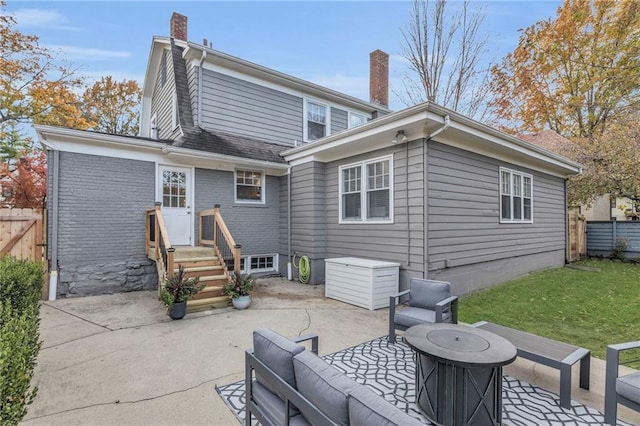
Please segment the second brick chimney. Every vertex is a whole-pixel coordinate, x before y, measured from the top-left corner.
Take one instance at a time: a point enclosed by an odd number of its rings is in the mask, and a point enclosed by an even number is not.
[[[376,50],[370,53],[370,102],[378,104],[388,108],[389,76],[389,55],[381,50]]]
[[[170,22],[170,36],[176,39],[187,41],[187,17],[176,12],[173,12]]]

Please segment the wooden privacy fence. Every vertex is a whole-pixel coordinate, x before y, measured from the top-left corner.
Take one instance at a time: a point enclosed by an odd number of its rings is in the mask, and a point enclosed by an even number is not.
[[[640,221],[587,221],[587,251],[590,256],[611,256],[617,245],[624,250],[625,257],[631,258],[640,257]]]
[[[575,212],[570,212],[568,215],[568,231],[567,249],[568,261],[573,262],[578,260],[587,254],[586,229],[586,222],[583,216]]]
[[[6,209],[0,209],[0,256],[10,255],[17,258],[34,260],[43,263],[46,270],[46,262],[44,246],[44,218],[41,210],[28,208],[20,209]],[[48,281],[46,278],[42,294],[45,300],[48,295]]]

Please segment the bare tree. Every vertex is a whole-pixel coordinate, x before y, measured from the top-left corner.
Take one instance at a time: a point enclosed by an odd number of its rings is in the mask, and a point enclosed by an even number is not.
[[[480,119],[484,117],[487,97],[489,93],[488,80],[489,64],[482,65],[481,56],[487,52],[487,36],[479,33],[485,16],[479,10],[471,11],[469,0],[462,2],[458,10],[448,13],[447,0],[415,0],[411,13],[411,18],[407,29],[402,31],[404,39],[403,56],[409,63],[410,74],[403,77],[404,94],[397,94],[408,106],[426,101],[433,102],[474,118]]]

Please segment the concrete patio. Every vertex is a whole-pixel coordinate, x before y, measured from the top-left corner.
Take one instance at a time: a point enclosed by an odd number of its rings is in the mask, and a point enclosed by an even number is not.
[[[43,341],[34,382],[40,391],[23,424],[43,425],[102,424],[172,424],[234,425],[239,423],[216,392],[215,387],[240,380],[244,377],[244,350],[251,347],[251,330],[266,326],[284,335],[292,336],[312,332],[320,335],[320,354],[328,354],[385,335],[387,331],[388,309],[371,311],[324,298],[324,286],[308,286],[275,278],[259,280],[252,306],[246,311],[225,309],[189,315],[181,321],[170,321],[154,292],[139,292],[44,302],[41,311],[41,337]],[[558,371],[521,359],[504,369],[506,373],[554,392],[558,391]],[[577,387],[578,368],[574,368],[572,399],[603,411],[604,361],[592,358],[591,391]],[[640,424],[640,415],[620,406],[619,417],[634,424]]]

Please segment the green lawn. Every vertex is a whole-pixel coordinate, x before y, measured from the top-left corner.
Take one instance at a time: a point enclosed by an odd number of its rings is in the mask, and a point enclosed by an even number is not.
[[[617,343],[640,340],[640,264],[624,263],[604,260],[579,261],[578,265],[597,269],[597,272],[578,270],[564,267],[535,273],[460,299],[459,320],[469,323],[485,320],[590,349],[595,357],[605,359],[607,345]]]

